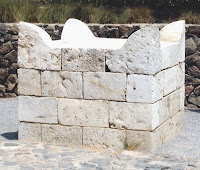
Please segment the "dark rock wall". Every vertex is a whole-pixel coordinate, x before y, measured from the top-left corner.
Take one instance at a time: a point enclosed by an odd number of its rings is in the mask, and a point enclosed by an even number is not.
[[[17,95],[17,76],[16,72],[17,68],[17,42],[18,28],[16,24],[0,24],[0,36],[1,34],[0,41],[0,97],[13,97]],[[186,92],[185,105],[189,107],[196,108],[200,108],[200,25],[186,25],[186,78],[185,82],[186,88]],[[122,25],[116,24],[114,25],[88,24],[89,28],[91,29],[95,36],[99,37],[112,38],[127,38],[134,32],[149,24],[126,24]],[[63,28],[63,24],[36,24],[46,30],[52,38],[53,40],[57,40],[61,38],[61,33]],[[155,24],[161,29],[165,24]]]
[[[18,40],[18,26],[14,24],[7,25],[3,24],[0,24],[0,97],[16,97],[17,95],[17,67],[18,69],[17,62]]]

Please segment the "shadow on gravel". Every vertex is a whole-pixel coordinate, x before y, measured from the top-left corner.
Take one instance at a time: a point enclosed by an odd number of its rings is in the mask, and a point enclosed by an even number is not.
[[[13,132],[5,133],[1,134],[1,136],[8,140],[18,140],[18,130],[17,132]]]
[[[200,109],[188,109],[188,110],[193,112],[198,113],[200,114]]]

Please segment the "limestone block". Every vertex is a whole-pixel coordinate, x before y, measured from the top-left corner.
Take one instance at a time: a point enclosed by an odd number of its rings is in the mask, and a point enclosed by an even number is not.
[[[55,48],[53,47],[51,38],[50,37],[43,29],[33,24],[22,22],[20,22],[19,26],[20,32],[19,30],[18,51],[18,63],[21,68],[31,68],[43,70],[49,69],[47,70],[60,70],[61,68],[61,49]]]
[[[159,29],[156,27],[151,26],[147,26],[133,33],[128,39],[124,46],[119,50],[108,50],[106,53],[106,64],[111,71],[112,72],[134,73],[153,74],[153,75],[161,70],[161,57],[160,40],[160,36]]]
[[[177,88],[179,88],[183,86],[185,82],[185,63],[183,62],[184,63],[179,63],[179,65],[177,67]]]
[[[161,41],[172,42],[177,42],[179,47],[178,48],[177,57],[179,62],[181,62],[185,61],[185,21],[183,20],[179,21],[177,21],[167,25],[163,28],[161,29],[160,33]]]
[[[176,90],[177,86],[177,72],[178,66],[174,66],[174,67],[164,70],[164,96],[165,96],[172,92]]]
[[[83,74],[84,88],[84,98],[87,99],[100,99],[121,101],[125,101],[126,91],[126,74],[108,73],[96,73],[88,72],[90,73],[85,73]]]
[[[163,96],[164,87],[163,72],[160,72],[154,76],[148,75],[140,75],[134,74],[132,75],[128,75],[127,88],[127,93],[126,97],[128,102],[140,102],[149,103],[153,103],[162,98]]]
[[[97,101],[87,100],[67,99],[59,99],[58,106],[58,120],[60,124],[67,125],[85,126],[102,127],[109,127],[108,120],[108,109],[107,102],[105,101]]]
[[[124,149],[125,147],[125,130],[120,130],[105,128],[91,128],[83,127],[83,145],[86,146],[98,148],[109,148],[120,149]]]
[[[19,121],[31,122],[40,123],[46,123],[57,124],[57,99],[48,97],[38,97],[22,96],[18,96],[19,105],[18,107],[18,111]]]
[[[173,116],[172,120],[174,125],[175,135],[179,133],[183,128],[184,124],[184,107],[182,110],[178,112],[175,116]]]
[[[80,72],[88,72],[86,71],[95,72],[104,72],[105,70],[105,54],[104,50],[96,49],[88,49],[90,48],[85,49],[71,48],[65,48],[67,49],[62,49],[62,70]]]
[[[127,135],[126,141],[127,149],[130,150],[136,151],[151,152],[152,150],[152,136],[151,132],[147,131],[139,131],[127,130],[126,133],[126,137]]]
[[[82,73],[74,72],[60,71],[62,72],[49,71],[45,71],[41,73],[42,91],[42,95],[45,96],[61,97],[70,98],[81,98],[83,97],[82,92]]]
[[[170,94],[162,98],[161,102],[160,100],[159,116],[159,121],[160,121],[159,123],[161,124],[179,112],[180,108],[180,100],[181,102],[180,93],[180,89],[177,90]]]
[[[42,134],[41,129],[41,124],[29,123],[21,122],[19,128],[19,132],[18,137],[19,135],[19,140],[31,142],[41,142],[41,134],[42,136],[41,132]]]
[[[181,111],[184,107],[185,99],[185,85],[184,85],[180,88],[179,92],[180,90],[180,109]]]
[[[81,146],[82,144],[82,128],[80,127],[69,127],[57,125],[51,125],[43,124],[42,127],[42,142],[58,144],[63,144],[71,146]]]
[[[40,72],[36,70],[26,69],[18,69],[17,74],[18,72],[18,94],[21,95],[30,95],[41,96],[41,91]]]
[[[115,102],[109,102],[108,107],[109,105],[109,123],[111,128],[123,129],[142,130],[154,130],[158,125],[159,127],[159,112],[158,114],[159,106],[159,102],[153,104],[139,103],[135,103]]]
[[[161,41],[161,45],[162,61],[162,67],[160,68],[164,69],[174,66],[179,62],[178,56],[179,54],[178,55],[179,49],[179,43],[175,42],[169,42]]]

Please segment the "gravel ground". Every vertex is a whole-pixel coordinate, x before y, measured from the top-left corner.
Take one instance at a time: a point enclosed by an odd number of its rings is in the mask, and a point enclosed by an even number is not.
[[[131,169],[135,170],[139,169],[152,170],[162,170],[166,169],[181,170],[191,170],[195,169],[200,170],[200,137],[199,139],[200,131],[200,110],[195,110],[185,109],[185,126],[182,132],[177,137],[163,145],[157,152],[150,154],[144,154],[135,152],[127,151],[120,153],[116,153],[111,150],[93,150],[86,148],[70,148],[66,146],[60,146],[37,143],[28,143],[17,141],[18,120],[17,115],[17,101],[16,97],[11,99],[0,99],[0,112],[1,116],[0,123],[0,169],[53,169],[51,168],[60,169],[86,169],[84,170],[93,169]]]

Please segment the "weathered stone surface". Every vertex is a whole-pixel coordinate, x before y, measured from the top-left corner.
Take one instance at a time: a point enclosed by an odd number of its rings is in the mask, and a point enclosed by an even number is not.
[[[31,68],[44,70],[48,69],[49,70],[60,70],[61,68],[61,49],[56,48],[52,45],[52,41],[50,37],[43,29],[32,24],[21,22],[20,22],[19,26],[20,28],[18,44],[19,44],[18,49],[18,63],[20,67],[25,68]]]
[[[195,88],[194,93],[196,96],[200,96],[200,86],[199,86]]]
[[[6,54],[10,52],[11,50],[12,52],[13,47],[11,43],[12,42],[8,42],[4,44],[3,45],[0,49],[0,54]]]
[[[135,74],[131,75],[128,75],[127,86],[127,93],[126,97],[128,102],[140,102],[149,103],[153,103],[162,98],[163,97],[164,85],[163,87],[164,82],[163,77],[163,72],[160,72],[154,76],[148,75],[139,75]]]
[[[0,82],[5,80],[9,74],[8,71],[8,69],[7,68],[3,68],[1,69],[0,67]]]
[[[26,69],[18,69],[18,93],[21,95],[30,95],[41,96],[41,89],[40,72],[36,70]]]
[[[106,64],[111,71],[112,72],[134,73],[154,74],[160,71],[161,67],[161,59],[160,40],[160,36],[159,29],[155,27],[149,26],[147,26],[133,33],[129,38],[123,47],[119,50],[108,50],[106,53]]]
[[[15,74],[10,74],[8,77],[6,84],[7,85],[7,89],[8,91],[12,91],[16,85],[17,83],[17,75]]]
[[[195,53],[197,49],[197,45],[194,39],[192,38],[190,38],[186,40],[185,43],[185,48],[187,57],[189,55],[191,55]]]
[[[17,69],[19,68],[17,63],[14,63],[10,66],[9,73],[13,74],[17,74]]]
[[[194,77],[187,74],[185,74],[185,84],[188,85],[192,85],[193,83],[193,81]]]
[[[71,71],[81,71],[83,72],[87,71],[94,72],[104,72],[105,70],[105,54],[104,50],[92,49],[62,49],[62,70]]]
[[[4,97],[3,96],[5,92],[5,86],[0,84],[0,97]]]
[[[36,122],[43,123],[47,123],[56,124],[58,123],[57,118],[57,101],[55,98],[45,97],[38,97],[22,96],[18,96],[19,104],[18,112],[19,120],[20,121],[33,122],[38,123]]]
[[[159,127],[159,112],[158,114],[159,106],[159,102],[153,104],[139,103],[135,103],[115,102],[109,102],[108,107],[109,105],[109,123],[111,128],[124,129],[143,130],[154,130],[158,125]]]
[[[45,71],[41,73],[42,94],[44,96],[62,97],[69,98],[83,98],[82,89],[82,74],[83,73],[62,71],[60,72]]]
[[[180,110],[177,114],[172,117],[172,120],[174,127],[175,132],[174,132],[176,136],[183,128],[184,124],[184,109],[183,109],[181,110]]]
[[[139,151],[147,152],[152,151],[152,137],[151,132],[147,131],[139,131],[127,130],[126,133],[127,138],[126,141],[127,148],[128,150]]]
[[[170,94],[162,98],[161,102],[160,100],[159,115],[159,124],[161,124],[174,115],[179,111],[181,106],[180,105],[182,101],[181,97],[180,99],[181,93],[182,91],[179,90],[181,89],[177,90]]]
[[[15,63],[17,62],[17,52],[14,50],[11,51],[11,52],[4,56],[4,57],[10,61],[10,62]]]
[[[188,72],[190,75],[195,77],[196,78],[200,78],[200,70],[195,66],[191,66],[193,67],[189,67]]]
[[[126,91],[126,74],[108,73],[95,73],[89,72],[83,74],[84,88],[84,98],[87,99],[101,99],[110,100],[125,101]]]
[[[4,97],[6,98],[10,98],[17,97],[16,93],[4,93]]]
[[[194,86],[199,85],[200,85],[200,79],[198,78],[194,78],[193,81],[193,85],[196,85]]]
[[[200,62],[200,53],[195,53],[195,54],[188,56],[187,56],[185,61],[186,63],[189,67],[192,66],[196,65],[199,60]]]
[[[195,94],[193,93],[191,93],[188,99],[189,102],[193,104],[198,106],[199,108],[200,106],[200,96],[195,96]]]
[[[179,65],[177,67],[177,74],[176,72],[177,78],[176,77],[177,82],[177,88],[176,86],[177,89],[183,86],[185,82],[185,63],[183,62],[184,63],[179,63]]]
[[[1,68],[5,68],[9,67],[9,61],[3,58],[0,58],[0,66]]]
[[[105,101],[99,101],[86,100],[66,99],[59,99],[58,106],[58,120],[60,124],[65,125],[85,126],[102,127],[109,127],[108,120],[108,109],[107,102]]]
[[[19,128],[19,140],[31,142],[41,142],[42,130],[41,132],[42,128],[41,130],[41,124],[29,123],[21,122]]]
[[[80,127],[69,127],[57,125],[49,125],[43,124],[42,127],[42,142],[52,143],[57,144],[63,144],[71,146],[81,146],[82,144],[82,128]]]
[[[174,91],[175,89],[176,91],[177,83],[177,72],[178,66],[174,66],[174,67],[164,70],[164,94],[165,96]]]
[[[86,146],[98,148],[109,148],[120,149],[124,149],[125,147],[125,130],[120,130],[104,128],[91,128],[83,127],[83,145]]]
[[[199,27],[195,26],[190,26],[188,29],[188,33],[193,34],[199,37],[200,39],[200,32]]]
[[[194,88],[192,85],[186,85],[185,88],[185,95],[188,96],[190,95]]]
[[[6,25],[4,23],[0,23],[0,33],[2,34],[6,34]]]

